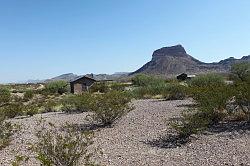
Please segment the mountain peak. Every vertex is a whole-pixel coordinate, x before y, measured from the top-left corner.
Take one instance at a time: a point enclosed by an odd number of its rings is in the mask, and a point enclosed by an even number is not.
[[[159,49],[155,51],[154,50],[153,57],[173,56],[178,56],[176,57],[182,56],[180,57],[187,56],[187,54],[183,46],[179,44],[179,45],[172,46],[168,47],[164,47]]]

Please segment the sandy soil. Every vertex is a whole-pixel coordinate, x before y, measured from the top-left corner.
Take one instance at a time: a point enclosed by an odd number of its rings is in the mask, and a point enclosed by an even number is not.
[[[180,147],[168,146],[171,142],[167,141],[168,135],[173,132],[166,124],[167,119],[175,117],[179,115],[181,111],[185,109],[185,105],[192,104],[191,100],[173,101],[149,100],[138,100],[133,102],[135,109],[129,113],[120,120],[116,122],[112,128],[104,128],[95,132],[94,146],[99,147],[103,154],[95,159],[103,165],[120,166],[154,166],[195,165],[199,166],[204,165],[250,165],[250,127],[246,124],[241,124],[240,128],[233,125],[223,124],[206,133],[205,135],[195,136],[192,141]],[[77,114],[47,113],[29,118],[17,119],[12,119],[11,121],[22,126],[21,132],[13,137],[11,145],[0,151],[0,164],[4,166],[10,165],[11,160],[18,154],[27,155],[31,155],[28,149],[27,142],[34,142],[36,139],[34,135],[37,121],[42,117],[47,121],[54,123],[59,126],[66,123],[79,124],[87,123],[84,119],[88,113]],[[28,165],[39,165],[36,160],[31,159]]]

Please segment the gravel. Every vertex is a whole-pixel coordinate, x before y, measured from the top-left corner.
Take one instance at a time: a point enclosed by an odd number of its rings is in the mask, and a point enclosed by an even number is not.
[[[203,135],[194,136],[191,141],[180,147],[170,146],[161,146],[166,143],[168,136],[172,131],[166,124],[167,119],[175,117],[179,115],[181,111],[185,109],[185,105],[192,104],[192,100],[177,100],[173,101],[151,100],[137,100],[133,102],[135,109],[118,121],[110,128],[104,128],[96,131],[94,141],[94,146],[99,148],[103,154],[102,156],[95,156],[95,160],[103,165],[118,166],[154,166],[195,165],[199,166],[204,165],[229,165],[231,166],[236,165],[243,166],[250,165],[250,128],[244,126],[244,130],[239,129],[210,131]],[[51,122],[59,126],[66,123],[80,124],[87,123],[84,119],[88,113],[77,114],[47,113],[29,118],[17,119],[12,119],[11,121],[22,126],[21,132],[14,135],[13,140],[10,145],[0,152],[0,165],[6,166],[10,164],[15,155],[32,155],[28,149],[27,143],[36,141],[34,134],[37,121],[42,117],[47,121]],[[39,163],[32,157],[27,165],[39,165]]]

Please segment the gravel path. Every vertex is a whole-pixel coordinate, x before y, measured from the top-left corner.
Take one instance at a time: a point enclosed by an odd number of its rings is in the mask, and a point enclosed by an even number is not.
[[[100,148],[103,153],[103,156],[97,159],[102,165],[119,166],[151,166],[198,165],[196,166],[205,165],[240,165],[250,165],[250,130],[237,130],[209,133],[205,135],[198,136],[189,143],[184,146],[175,148],[164,148],[147,143],[153,140],[158,140],[172,131],[166,126],[166,119],[176,116],[184,109],[184,105],[193,103],[189,100],[175,101],[145,100],[138,100],[133,102],[135,109],[126,115],[111,128],[105,128],[95,133],[95,146]],[[35,121],[41,117],[41,115],[37,115],[31,118],[19,119],[11,120],[14,122],[23,126],[23,134],[19,135],[16,135],[10,146],[1,151],[0,152],[0,164],[4,166],[9,164],[13,158],[14,154],[13,150],[19,151],[19,154],[29,154],[27,147],[26,142],[31,142],[35,140],[33,133],[36,125]],[[80,124],[84,123],[84,118],[88,113],[67,115],[60,113],[50,113],[42,115],[44,119],[60,125],[66,122],[71,123]],[[39,165],[35,160],[31,160],[27,165]]]

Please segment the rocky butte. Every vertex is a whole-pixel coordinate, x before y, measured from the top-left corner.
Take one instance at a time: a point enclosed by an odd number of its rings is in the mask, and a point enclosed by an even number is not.
[[[181,45],[176,45],[174,46],[168,47],[164,47],[154,51],[152,56],[152,60],[144,65],[139,69],[131,74],[131,75],[139,73],[151,74],[160,75],[171,76],[176,75],[181,73],[194,74],[198,74],[210,72],[225,73],[227,73],[230,69],[231,65],[238,62],[250,61],[250,55],[242,57],[241,59],[236,59],[232,57],[229,58],[221,61],[217,63],[205,63],[198,60],[194,58],[186,52],[183,46]]]

